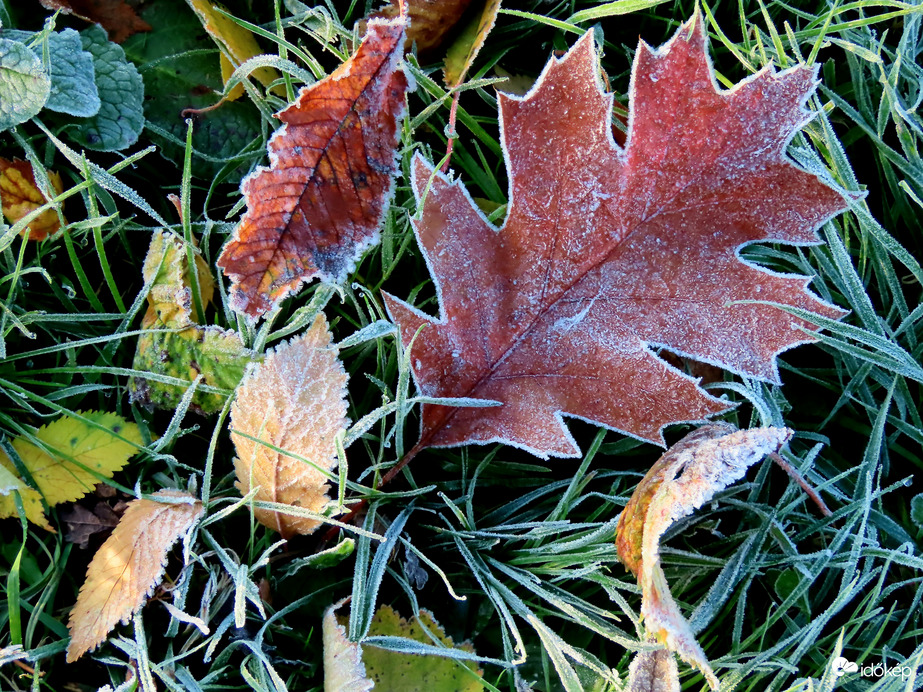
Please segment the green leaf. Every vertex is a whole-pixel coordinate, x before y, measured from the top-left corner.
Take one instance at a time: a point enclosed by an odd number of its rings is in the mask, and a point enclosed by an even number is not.
[[[93,55],[83,49],[80,34],[73,29],[68,28],[60,32],[54,32],[46,34],[49,59],[49,70],[51,81],[50,95],[44,107],[49,110],[79,117],[90,117],[98,112],[101,104],[94,76]],[[11,30],[3,32],[3,37],[23,43],[29,43],[37,35],[26,31]],[[30,46],[33,52],[41,61],[44,51],[44,43],[40,41]]]
[[[144,7],[142,18],[154,27],[153,32],[131,36],[123,45],[128,57],[139,66],[144,79],[146,95],[145,112],[152,141],[159,145],[164,156],[180,166],[183,160],[186,125],[182,114],[185,109],[200,109],[212,106],[219,101],[224,82],[221,74],[218,50],[209,42],[203,43],[202,25],[183,0],[156,0]],[[242,99],[195,116],[193,136],[193,176],[210,178],[236,157],[249,144],[261,136],[259,111],[248,100]],[[250,169],[248,160],[235,168],[231,180],[238,180]],[[253,158],[262,157],[264,149],[261,144],[254,152]]]
[[[911,505],[910,515],[911,519],[919,529],[923,529],[923,492],[913,497],[911,501]]]
[[[0,132],[24,122],[35,116],[42,108],[48,99],[51,87],[51,80],[45,72],[41,62],[29,48],[23,44],[7,39],[0,39]]]
[[[71,136],[74,140],[85,147],[99,151],[118,151],[135,143],[144,126],[143,104],[144,100],[144,84],[135,66],[126,60],[125,54],[121,47],[109,41],[104,30],[98,26],[93,26],[81,32],[81,39],[84,49],[92,54],[95,80],[101,102],[99,110],[95,115],[80,122]]]

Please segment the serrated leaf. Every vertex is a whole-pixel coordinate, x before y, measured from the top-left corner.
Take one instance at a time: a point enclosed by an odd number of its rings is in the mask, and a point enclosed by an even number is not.
[[[372,20],[357,52],[325,79],[300,91],[296,102],[276,115],[284,124],[269,141],[270,169],[261,168],[246,178],[241,187],[249,208],[216,262],[232,280],[231,306],[256,318],[305,282],[317,277],[332,282],[342,282],[366,248],[378,241],[381,221],[392,192],[397,168],[396,149],[400,136],[398,124],[403,115],[407,78],[398,66],[402,53],[404,20]]]
[[[363,646],[348,641],[345,628],[338,622],[335,612],[342,605],[341,601],[326,610],[323,623],[325,692],[366,692],[373,689],[391,692],[479,692],[485,688],[480,680],[482,673],[473,662],[455,660],[437,655],[398,652],[369,645]],[[390,636],[413,640],[429,646],[438,645],[475,653],[469,642],[457,647],[428,610],[420,609],[418,618],[404,619],[391,606],[381,605],[373,617],[368,636]]]
[[[233,391],[243,377],[247,364],[260,358],[256,353],[246,348],[237,332],[214,326],[201,326],[197,324],[204,316],[192,317],[195,307],[190,269],[186,249],[181,239],[167,231],[155,231],[142,270],[145,283],[150,285],[148,296],[148,309],[142,321],[141,328],[153,330],[139,335],[133,366],[135,370],[182,380],[190,384],[201,375],[200,384]],[[176,409],[189,385],[166,383],[155,378],[133,377],[129,383],[133,401],[168,409]],[[200,254],[194,254],[198,283],[203,309],[211,302],[214,292],[214,277]],[[226,395],[196,390],[190,405],[204,415],[221,410],[226,400]]]
[[[235,465],[238,489],[245,495],[259,485],[255,500],[286,504],[321,513],[329,502],[326,492],[327,478],[321,469],[331,471],[337,466],[335,437],[346,429],[346,373],[338,358],[338,350],[332,343],[325,316],[321,312],[306,333],[276,347],[267,355],[263,363],[255,367],[239,388],[231,412],[232,437],[237,453]],[[254,514],[259,522],[280,533],[284,538],[313,532],[320,524],[318,520],[254,508]],[[309,461],[318,468],[265,445],[273,446]]]
[[[83,49],[80,34],[73,29],[67,28],[59,32],[50,32],[46,34],[49,59],[49,70],[51,82],[50,95],[44,107],[49,110],[79,117],[90,117],[97,113],[101,104],[94,76],[93,55]],[[4,31],[2,36],[25,43],[33,39],[36,35],[25,31]],[[43,52],[43,43],[39,42],[31,46],[33,52],[41,61]]]
[[[51,531],[41,505],[41,498],[51,507],[62,502],[76,500],[92,490],[101,477],[110,479],[136,453],[142,441],[138,426],[113,413],[94,411],[79,414],[97,425],[92,425],[76,418],[65,416],[35,431],[34,436],[48,451],[21,437],[15,438],[12,445],[35,485],[35,490],[24,486],[20,488],[28,519]],[[12,498],[8,495],[0,498],[0,518],[16,516],[16,509]],[[16,468],[5,452],[0,449],[0,464],[10,472],[18,475]]]
[[[134,144],[144,127],[144,84],[136,67],[128,61],[122,48],[108,39],[104,30],[97,25],[82,31],[80,35],[83,48],[93,56],[93,71],[101,104],[97,113],[89,118],[77,121],[77,128],[69,135],[77,142],[88,148],[99,151],[118,151]]]
[[[35,116],[43,108],[49,97],[51,89],[51,80],[44,70],[40,59],[24,44],[0,37],[0,132],[22,123]]]
[[[68,622],[71,638],[67,648],[67,661],[72,662],[104,641],[108,633],[120,622],[127,622],[143,605],[149,595],[161,580],[169,550],[178,539],[187,533],[204,511],[201,502],[184,492],[173,490],[161,490],[153,495],[169,502],[141,499],[130,502],[116,529],[94,556]]]
[[[715,493],[743,477],[747,469],[770,453],[775,452],[792,437],[793,431],[786,428],[759,428],[738,431],[728,423],[712,423],[691,432],[670,448],[654,465],[638,485],[620,517],[616,531],[616,543],[620,559],[637,576],[642,589],[641,613],[647,630],[672,651],[702,672],[712,689],[718,689],[718,682],[705,655],[671,595],[660,562],[660,539],[675,521],[689,515],[711,499]]]
[[[679,676],[674,654],[665,648],[652,651],[643,651],[636,653],[629,668],[629,676],[625,692],[680,692]]]
[[[623,149],[612,138],[612,96],[603,91],[592,31],[584,35],[562,59],[552,59],[526,98],[499,95],[501,131],[510,180],[509,206],[503,228],[494,228],[478,210],[462,184],[439,173],[418,154],[413,161],[413,187],[422,210],[413,223],[418,243],[432,273],[441,311],[434,318],[386,294],[387,309],[400,328],[416,382],[422,396],[475,398],[502,402],[503,406],[475,408],[423,405],[421,437],[414,449],[504,442],[539,456],[575,457],[581,452],[562,419],[570,415],[662,445],[667,424],[704,419],[729,407],[655,354],[659,347],[751,377],[778,382],[777,354],[812,339],[813,326],[770,303],[781,303],[837,319],[845,313],[806,291],[810,278],[776,274],[740,259],[739,248],[760,241],[818,245],[817,228],[848,205],[842,194],[815,175],[798,168],[786,154],[788,142],[811,117],[802,106],[816,87],[816,70],[803,66],[776,73],[770,67],[728,91],[718,89],[708,55],[702,18],[697,15],[657,51],[640,44],[632,73],[630,134]]]
[[[501,0],[484,0],[482,10],[466,24],[459,35],[447,51],[445,59],[444,78],[446,85],[450,88],[456,87],[463,81],[495,23],[501,4]]]
[[[31,163],[18,159],[11,161],[0,157],[0,200],[4,217],[11,223],[15,223],[48,201],[38,188]],[[47,209],[31,221],[27,227],[30,231],[28,239],[36,241],[42,240],[58,231],[61,227],[59,214],[53,209]],[[55,194],[63,193],[63,184],[60,174],[48,169],[47,174]]]
[[[116,43],[120,43],[136,32],[145,32],[151,30],[151,26],[138,17],[131,5],[122,0],[38,0],[47,9],[73,15],[89,22],[101,25]]]
[[[252,32],[215,10],[224,7],[210,0],[186,0],[195,13],[208,33],[221,49],[221,58],[222,76],[226,82],[233,70],[247,60],[263,53]],[[259,67],[251,73],[262,85],[267,87],[279,77],[278,71],[270,67]],[[243,85],[238,85],[228,96],[228,100],[234,100],[244,93]],[[277,87],[274,92],[278,95],[284,95],[284,88]]]

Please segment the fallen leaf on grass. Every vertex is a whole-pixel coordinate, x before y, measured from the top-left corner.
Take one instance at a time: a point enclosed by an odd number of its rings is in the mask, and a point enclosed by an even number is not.
[[[120,518],[106,502],[98,502],[92,511],[80,505],[76,504],[69,508],[60,512],[61,518],[68,527],[64,537],[68,542],[76,544],[82,549],[88,548],[90,537],[98,533],[108,532],[118,524]]]
[[[70,614],[68,626],[71,636],[67,649],[66,661],[73,662],[103,642],[110,631],[120,622],[127,622],[143,605],[147,598],[160,581],[170,549],[179,538],[186,534],[203,512],[203,505],[189,494],[175,490],[160,490],[153,496],[168,499],[168,503],[142,499],[132,501],[115,530],[95,555],[88,568],[86,580],[79,592],[76,604]]]
[[[364,646],[348,641],[344,627],[337,619],[336,610],[342,605],[341,601],[326,610],[323,623],[325,692],[366,692],[373,689],[391,692],[479,692],[485,688],[480,680],[482,673],[472,661],[459,661],[436,655],[398,652],[369,645]],[[447,649],[459,648],[469,653],[475,653],[469,642],[457,647],[429,611],[421,609],[418,616],[409,620],[402,618],[391,606],[383,605],[375,613],[367,636],[401,637],[431,646],[443,646]]]
[[[673,652],[666,649],[639,652],[635,655],[629,668],[629,676],[625,692],[680,692],[678,671]]]
[[[38,188],[31,163],[18,159],[10,160],[0,157],[0,198],[3,214],[9,223],[15,223],[36,209],[46,204],[47,200],[44,194]],[[29,239],[37,241],[43,240],[57,232],[61,227],[60,219],[55,209],[47,209],[29,222]],[[59,173],[47,170],[48,178],[55,194],[63,193],[63,183]]]
[[[259,359],[256,353],[245,347],[238,333],[215,326],[201,326],[196,322],[204,320],[204,316],[197,314],[193,292],[193,280],[185,245],[180,238],[166,231],[155,231],[141,272],[146,284],[150,286],[147,311],[142,320],[142,329],[150,330],[139,335],[133,366],[137,370],[159,376],[170,377],[191,383],[201,375],[200,384],[233,391],[243,377],[247,364]],[[129,382],[133,401],[173,410],[179,403],[189,386],[163,382],[156,378],[135,376]],[[200,254],[196,252],[194,263],[203,311],[212,300],[214,292],[214,277]],[[225,405],[226,395],[198,390],[193,395],[191,406],[203,414],[218,412]]]
[[[270,169],[261,168],[241,184],[248,209],[217,262],[232,280],[231,302],[234,308],[256,318],[307,280],[317,277],[338,283],[344,279],[364,250],[378,240],[378,229],[393,188],[400,120],[403,115],[407,79],[398,67],[404,32],[404,20],[372,21],[357,52],[324,80],[302,89],[296,102],[276,115],[284,124],[269,142]]]
[[[210,0],[186,0],[207,32],[218,45],[220,49],[222,76],[226,83],[236,68],[247,60],[263,53],[252,32],[217,11],[217,8],[224,9],[221,5]],[[260,83],[267,87],[279,77],[278,72],[270,67],[259,67],[251,73]],[[228,100],[235,100],[245,93],[243,85],[237,85],[228,95]],[[284,94],[284,90],[276,88],[277,93]]]
[[[249,375],[239,387],[231,412],[232,437],[237,453],[235,465],[239,489],[244,496],[254,487],[260,486],[254,500],[280,503],[321,513],[328,503],[326,475],[319,469],[332,470],[337,466],[335,436],[346,428],[346,373],[339,359],[323,314],[319,314],[307,332],[275,348]],[[322,522],[314,518],[255,508],[254,515],[260,523],[280,533],[284,538],[313,532]],[[268,444],[289,453],[279,452]]]
[[[500,9],[501,0],[485,0],[481,9],[462,30],[460,34],[449,48],[445,57],[444,78],[447,86],[453,88],[461,84],[493,27]]]
[[[418,53],[425,55],[442,45],[448,35],[464,15],[473,0],[402,0],[407,9],[408,26],[406,34],[405,50],[409,50],[415,43]],[[400,16],[400,1],[392,0],[389,4],[372,14],[370,18],[394,19]]]
[[[843,196],[817,177],[796,167],[784,152],[791,137],[811,117],[802,106],[816,86],[816,70],[801,66],[777,73],[769,67],[728,91],[718,90],[708,58],[702,20],[698,15],[657,51],[642,43],[636,54],[630,89],[631,129],[624,150],[611,140],[612,98],[601,89],[592,31],[585,34],[563,58],[551,60],[530,94],[521,99],[499,94],[501,131],[511,184],[504,227],[496,230],[477,209],[462,184],[438,173],[418,155],[413,162],[413,186],[422,210],[413,228],[432,273],[441,305],[438,320],[386,294],[386,304],[408,349],[419,328],[410,359],[420,394],[430,397],[469,397],[502,402],[502,407],[470,408],[423,405],[420,448],[498,442],[514,445],[540,456],[578,457],[580,450],[562,420],[574,416],[662,445],[662,429],[673,422],[701,420],[728,407],[654,354],[652,347],[660,347],[752,377],[778,382],[777,354],[812,339],[813,326],[768,303],[791,305],[837,319],[844,313],[807,292],[809,278],[773,273],[739,259],[739,249],[755,241],[819,244],[816,228],[847,207]]]
[[[113,413],[93,411],[79,413],[94,425],[73,417],[63,417],[35,431],[34,437],[50,451],[41,448],[23,437],[17,437],[12,442],[12,446],[29,475],[35,488],[21,479],[19,488],[27,518],[50,532],[52,528],[44,515],[42,499],[50,506],[77,499],[93,490],[100,477],[111,478],[137,451],[142,441],[138,426]],[[13,497],[0,494],[0,518],[16,516],[17,512]],[[16,467],[5,451],[0,448],[0,465],[12,474],[19,476]]]
[[[133,33],[151,31],[151,26],[137,15],[134,9],[123,0],[39,0],[42,6],[49,10],[58,11],[64,14],[71,14],[91,23],[98,23],[105,29],[115,43],[121,43]]]
[[[718,689],[718,682],[701,648],[671,595],[660,563],[659,540],[674,522],[688,515],[708,501],[719,491],[743,477],[748,468],[785,444],[794,433],[790,429],[769,427],[738,431],[728,423],[712,423],[693,431],[674,445],[657,461],[637,487],[621,515],[616,530],[616,543],[620,560],[637,576],[642,589],[641,613],[647,630],[669,649],[702,672],[712,689]]]

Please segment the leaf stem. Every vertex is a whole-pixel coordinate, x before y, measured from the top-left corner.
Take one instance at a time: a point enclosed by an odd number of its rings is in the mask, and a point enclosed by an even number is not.
[[[815,504],[819,509],[823,516],[831,516],[832,513],[818,493],[808,483],[796,468],[790,464],[777,453],[773,452],[767,456],[786,472],[802,489]]]

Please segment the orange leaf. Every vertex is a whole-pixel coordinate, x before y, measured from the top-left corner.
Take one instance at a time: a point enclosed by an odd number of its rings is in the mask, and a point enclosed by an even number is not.
[[[259,316],[305,281],[316,277],[335,282],[342,281],[366,248],[378,241],[378,231],[386,204],[392,193],[399,133],[398,123],[403,114],[407,77],[398,69],[404,33],[404,20],[373,20],[356,54],[320,83],[302,89],[296,102],[276,115],[285,124],[268,143],[271,167],[252,174],[241,185],[249,207],[229,244],[225,248],[217,262],[232,279],[232,306],[252,316]]]
[[[739,258],[741,247],[760,241],[818,245],[817,228],[848,205],[841,194],[816,176],[799,168],[785,155],[789,140],[811,118],[803,105],[816,86],[816,70],[801,66],[777,73],[768,68],[726,92],[718,88],[708,57],[702,19],[696,16],[658,51],[641,44],[636,54],[629,94],[631,114],[627,143],[622,149],[611,138],[612,97],[601,89],[593,32],[587,32],[563,58],[552,60],[526,98],[499,94],[501,133],[511,183],[505,224],[497,230],[479,211],[462,184],[436,172],[418,155],[413,162],[413,185],[418,201],[427,195],[413,229],[434,278],[441,311],[435,319],[386,294],[386,304],[408,348],[420,328],[409,359],[422,396],[472,398],[502,402],[498,407],[423,406],[421,438],[415,448],[505,442],[541,456],[575,457],[581,453],[562,418],[571,415],[663,445],[662,428],[674,422],[702,420],[729,407],[655,354],[660,347],[755,378],[779,382],[776,355],[812,339],[813,326],[771,304],[782,303],[837,319],[844,312],[807,292],[808,277],[775,274]]]
[[[29,162],[17,159],[12,161],[0,157],[0,200],[2,200],[2,211],[9,223],[15,223],[47,202],[46,198],[37,187],[32,166]],[[30,221],[28,226],[30,230],[29,239],[37,241],[42,240],[55,233],[61,228],[60,219],[55,209],[47,209]],[[48,177],[57,195],[64,191],[61,177],[57,172],[47,170]]]
[[[138,16],[133,8],[123,0],[39,0],[42,6],[49,10],[61,12],[65,14],[71,14],[91,23],[98,23],[107,31],[109,40],[117,43],[121,43],[134,33],[151,31],[152,26]]]
[[[161,579],[169,551],[173,544],[188,531],[203,512],[203,504],[184,492],[166,489],[154,493],[155,497],[171,498],[171,503],[142,499],[130,502],[117,527],[95,555],[88,568],[86,580],[79,592],[76,604],[70,614],[68,626],[71,636],[66,658],[68,662],[74,661],[103,642],[108,634],[120,621],[125,622],[139,610]]]

